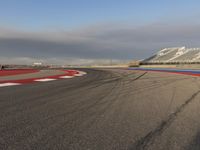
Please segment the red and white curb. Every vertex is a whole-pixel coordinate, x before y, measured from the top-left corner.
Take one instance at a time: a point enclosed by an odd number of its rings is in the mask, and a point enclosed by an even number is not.
[[[36,81],[41,82],[45,82],[57,80],[58,79],[52,79],[46,78],[44,79],[37,79],[33,81]]]
[[[0,83],[0,87],[13,86],[18,85],[22,85],[19,83],[2,83],[1,85]]]
[[[75,77],[73,76],[62,76],[59,78],[63,79],[67,79]]]
[[[26,79],[14,80],[4,81],[0,81],[0,87],[4,87],[13,86],[19,85],[28,84],[36,82],[46,82],[53,81],[61,79],[70,79],[75,77],[79,77],[87,74],[86,72],[74,70],[61,70],[65,72],[66,73],[61,75],[47,76],[49,77],[35,78]]]

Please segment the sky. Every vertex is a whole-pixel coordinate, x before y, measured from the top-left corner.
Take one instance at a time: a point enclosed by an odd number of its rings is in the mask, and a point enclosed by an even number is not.
[[[162,48],[169,47],[177,47],[181,46],[194,47],[200,47],[200,0],[122,0],[0,0],[0,63],[18,63],[23,64],[32,63],[36,61],[40,61],[45,63],[66,64],[86,64],[106,62],[112,60],[118,62],[135,59],[143,59],[148,57],[155,53]]]

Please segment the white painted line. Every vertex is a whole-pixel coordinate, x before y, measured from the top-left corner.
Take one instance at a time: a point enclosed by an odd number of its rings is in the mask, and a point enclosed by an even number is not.
[[[46,79],[37,79],[33,81],[44,82],[53,81],[57,79],[44,78]]]
[[[83,74],[74,74],[74,76],[83,76]]]
[[[69,78],[73,78],[75,76],[62,76],[58,78],[66,79]]]
[[[79,70],[79,74],[83,74],[84,75],[88,73],[81,71],[80,71]]]
[[[0,87],[13,86],[18,85],[22,85],[19,83],[2,83],[1,82]]]
[[[86,72],[80,71],[78,72],[81,74],[88,74]]]

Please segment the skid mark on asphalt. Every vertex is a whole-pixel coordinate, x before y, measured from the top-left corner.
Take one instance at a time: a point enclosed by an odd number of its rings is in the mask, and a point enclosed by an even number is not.
[[[156,128],[148,133],[147,135],[143,137],[139,140],[131,147],[130,146],[129,150],[144,150],[148,148],[151,144],[153,144],[154,141],[156,137],[160,135],[171,125],[178,115],[180,113],[184,110],[186,106],[194,100],[200,92],[200,90],[195,93],[178,108],[177,108],[175,112],[169,115],[168,119],[165,120],[161,122],[161,124]]]
[[[127,80],[129,83],[137,80],[141,78],[146,74],[148,73],[146,72],[140,75],[135,78],[132,76],[135,75],[131,73],[131,74],[126,75],[122,75],[118,77],[112,77],[108,79],[100,80],[95,84],[94,84],[90,87],[89,88],[89,89],[96,88],[102,86],[106,84],[108,84],[118,81],[122,80],[125,81]],[[126,79],[127,78],[129,79]]]
[[[143,86],[138,87],[135,89],[134,90],[132,93],[133,94],[138,93],[136,94],[141,93],[148,91],[150,91],[156,88],[160,88],[168,85],[174,84],[174,83],[186,80],[191,80],[187,78],[185,79],[180,79],[168,80],[165,82],[161,82],[159,81],[155,83],[150,83],[146,84]]]
[[[99,111],[95,111],[91,114],[89,116],[90,120],[89,123],[87,123],[87,128],[90,128],[95,122],[97,118],[96,119],[97,114],[99,116],[105,113],[106,109],[107,111],[109,106],[110,107],[117,98],[118,95],[115,93],[119,93],[119,91],[116,91],[120,85],[117,84],[121,84],[118,82],[113,84],[111,90],[106,92],[106,95],[102,95],[102,97],[97,98],[93,103],[93,99],[88,99],[88,103],[90,100],[90,104],[89,105],[84,101],[80,102],[82,103],[77,103],[75,107],[70,111],[64,112],[63,114],[59,114],[55,116],[50,116],[54,118],[48,118],[46,119],[51,119],[55,118],[58,119],[62,118],[67,116],[68,119],[66,120],[62,120],[62,119],[54,126],[50,128],[48,133],[45,133],[52,135],[47,138],[46,135],[44,135],[40,138],[42,139],[41,142],[53,140],[53,138],[60,136],[58,135],[68,124],[68,123],[76,120],[74,116],[74,115],[78,116],[83,115],[81,116],[86,116],[86,114],[91,113],[89,110],[94,109],[95,106],[98,106],[98,108],[101,104],[101,108]],[[86,124],[84,121],[80,121],[78,126]],[[111,96],[112,98],[113,96],[112,100],[108,101],[106,99]],[[81,132],[85,132],[83,131],[79,131],[79,135]],[[37,143],[37,145],[40,145],[40,143]],[[73,117],[72,115],[73,113]],[[53,142],[52,144],[54,144]]]
[[[166,114],[168,114],[169,113],[173,103],[175,99],[176,89],[176,87],[174,87],[174,90],[173,88],[171,99],[169,104],[166,110]]]
[[[84,120],[91,120],[87,122],[81,121],[79,122],[79,126],[87,126],[87,128],[91,128],[96,122],[97,124],[99,120],[97,116],[101,116],[105,114],[106,114],[106,112],[111,110],[110,108],[120,99],[119,97],[121,96],[120,92],[123,88],[125,84],[124,81],[126,81],[122,78],[119,79],[115,81],[118,81],[116,82],[108,82],[113,85],[112,86],[111,90],[105,92],[107,93],[107,94],[94,100],[92,99],[88,99],[88,101],[91,101],[90,105],[84,102],[83,104],[79,104],[76,109],[71,111],[71,113],[66,113],[62,114],[66,117],[66,115],[70,115],[72,113],[73,115],[77,114],[77,116],[83,115],[81,116],[84,118],[85,118]],[[75,121],[74,116],[72,117],[74,118],[68,117],[68,119],[66,121],[61,123],[58,127],[51,130],[51,137],[58,137],[60,132],[63,130],[65,130],[68,125],[69,122]],[[80,133],[84,134],[84,132],[86,131],[82,130],[77,133],[81,134]],[[90,114],[88,119],[86,119],[85,116],[86,118],[86,114]],[[102,81],[103,82],[98,84],[102,84],[105,86],[104,82]],[[52,139],[47,139],[50,140],[54,140]],[[45,137],[46,136],[42,137],[45,138]],[[109,96],[109,100],[108,98]],[[95,108],[96,106],[96,110]],[[92,110],[92,114],[91,112]]]
[[[144,72],[144,73],[130,81],[133,82],[141,78],[147,74],[147,72]]]

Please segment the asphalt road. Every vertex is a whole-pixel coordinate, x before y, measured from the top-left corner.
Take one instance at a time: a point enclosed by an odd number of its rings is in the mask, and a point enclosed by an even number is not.
[[[88,73],[86,76],[43,83],[37,83],[26,85],[0,88],[0,149],[3,150],[147,150],[200,150],[200,78],[191,76],[162,73],[157,73],[138,71],[131,71],[114,69],[100,70],[84,69]]]

